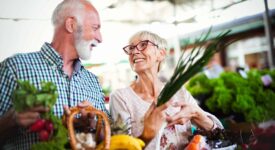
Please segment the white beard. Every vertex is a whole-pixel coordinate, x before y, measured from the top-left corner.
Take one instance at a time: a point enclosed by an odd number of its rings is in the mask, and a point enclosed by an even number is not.
[[[75,42],[76,49],[79,57],[80,59],[87,60],[91,57],[91,52],[93,47],[97,46],[98,42],[97,40],[93,40],[87,41],[83,40],[82,35],[82,33],[76,33]]]

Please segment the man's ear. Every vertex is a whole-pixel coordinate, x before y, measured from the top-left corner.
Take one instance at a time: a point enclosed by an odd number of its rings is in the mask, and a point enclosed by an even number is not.
[[[165,59],[166,55],[166,50],[164,49],[160,49],[159,52],[158,60],[161,61]]]
[[[75,31],[76,31],[77,23],[74,17],[68,17],[67,19],[66,17],[65,24],[65,28],[67,32],[71,33]]]

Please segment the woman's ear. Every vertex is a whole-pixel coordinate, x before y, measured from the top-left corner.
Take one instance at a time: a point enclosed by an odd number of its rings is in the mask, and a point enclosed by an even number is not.
[[[76,31],[77,23],[74,17],[68,17],[65,21],[65,28],[67,32],[72,33],[75,31]]]
[[[160,61],[160,62],[164,60],[166,56],[166,50],[164,48],[159,50],[158,61]]]

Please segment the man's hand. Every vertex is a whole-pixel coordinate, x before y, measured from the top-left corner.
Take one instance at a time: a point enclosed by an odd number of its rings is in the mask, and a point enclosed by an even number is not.
[[[27,128],[28,127],[33,124],[36,120],[40,118],[40,113],[43,113],[49,111],[49,108],[45,108],[44,106],[36,106],[38,107],[34,107],[27,110],[21,111],[23,112],[18,112],[14,111],[15,115],[14,113],[14,121],[16,124],[16,125]]]
[[[80,103],[77,105],[80,109],[81,107],[81,109],[80,113],[81,111],[81,118],[84,120],[90,119],[88,118],[92,116],[90,116],[91,114],[86,112],[85,109],[86,108],[89,106],[93,106],[92,105],[89,101],[84,101]]]
[[[2,116],[0,118],[0,127],[1,125],[0,132],[0,141],[3,140],[9,136],[13,136],[14,133],[18,131],[16,130],[18,126],[21,127],[27,128],[31,125],[39,118],[40,118],[40,113],[46,112],[50,110],[49,109],[41,106],[38,106],[21,112],[17,112],[12,108]]]
[[[85,110],[83,108],[85,108],[89,106],[93,106],[92,105],[89,101],[83,101],[77,105],[77,107],[82,108],[81,112],[81,115],[86,117],[87,116],[87,112],[85,112]],[[63,107],[65,115],[69,116],[68,115],[70,114],[70,110],[68,106],[66,105],[63,106]]]
[[[76,106],[78,107],[82,110],[80,110],[81,117],[79,119],[75,119],[74,121],[75,123],[75,127],[86,127],[91,128],[89,127],[95,128],[96,124],[95,125],[95,121],[91,121],[89,120],[94,118],[94,115],[90,113],[88,113],[84,110],[89,106],[93,106],[92,105],[89,101],[84,101],[80,103]],[[65,105],[63,107],[65,115],[67,116],[71,114],[69,107]]]

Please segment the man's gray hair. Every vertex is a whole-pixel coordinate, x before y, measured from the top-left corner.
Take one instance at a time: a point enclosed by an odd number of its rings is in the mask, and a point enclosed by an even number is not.
[[[84,9],[85,5],[84,5],[83,1],[79,0],[63,0],[55,9],[52,15],[52,25],[53,23],[54,27],[57,27],[64,23],[64,22],[67,17],[75,17],[77,21],[81,26],[83,22]]]

